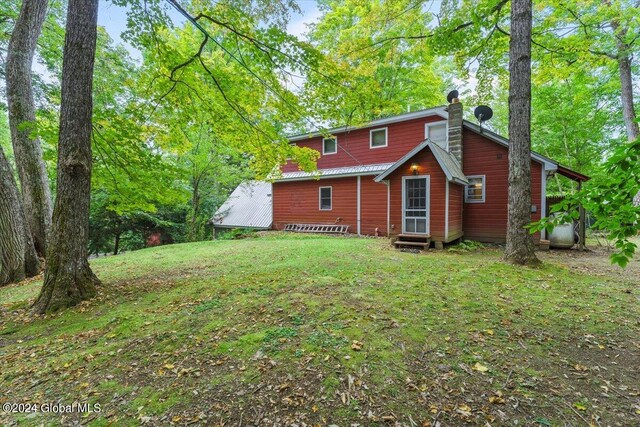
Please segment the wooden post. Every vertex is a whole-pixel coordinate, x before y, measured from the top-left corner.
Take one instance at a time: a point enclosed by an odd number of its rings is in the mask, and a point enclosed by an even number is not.
[[[585,209],[581,203],[579,206],[579,250],[584,252],[585,248]],[[578,181],[578,191],[582,190],[582,181]]]

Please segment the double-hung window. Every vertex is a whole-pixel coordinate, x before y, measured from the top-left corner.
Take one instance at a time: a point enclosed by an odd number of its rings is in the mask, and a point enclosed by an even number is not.
[[[319,210],[332,210],[332,187],[319,187]]]
[[[448,126],[446,121],[427,123],[425,126],[425,137],[437,144],[444,149],[448,151]]]
[[[372,129],[370,132],[370,148],[379,148],[387,146],[387,128],[381,128],[379,129]]]
[[[331,138],[324,138],[323,141],[323,150],[322,154],[324,155],[337,153],[337,138],[333,137]]]
[[[480,176],[466,176],[468,183],[470,184],[465,187],[465,203],[485,203],[485,175]]]

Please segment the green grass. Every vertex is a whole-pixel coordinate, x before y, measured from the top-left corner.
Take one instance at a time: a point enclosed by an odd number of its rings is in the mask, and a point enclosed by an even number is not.
[[[89,425],[239,424],[386,425],[394,421],[430,425],[436,419],[445,425],[535,425],[536,419],[557,426],[595,420],[604,424],[634,425],[640,423],[637,366],[640,354],[640,294],[637,280],[588,274],[547,263],[540,269],[518,268],[503,263],[496,249],[433,252],[419,255],[394,251],[385,240],[273,234],[255,238],[167,246],[93,260],[92,267],[104,283],[97,298],[78,307],[45,318],[31,317],[27,308],[39,290],[38,281],[0,289],[0,402],[100,402],[102,412],[66,417]],[[0,414],[0,424],[18,422],[22,425],[58,424],[61,418],[55,414]]]

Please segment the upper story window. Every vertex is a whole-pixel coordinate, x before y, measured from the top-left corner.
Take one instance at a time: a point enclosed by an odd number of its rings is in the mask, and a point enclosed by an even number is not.
[[[425,138],[428,138],[432,141],[437,144],[444,149],[448,151],[448,126],[447,121],[442,121],[438,122],[427,123],[425,126]]]
[[[382,128],[378,129],[372,129],[370,132],[370,148],[376,148],[385,147],[388,145],[387,132],[388,132],[387,128]]]
[[[469,185],[465,186],[465,203],[485,203],[485,175],[479,176],[466,176]]]
[[[332,210],[332,187],[331,186],[327,187],[319,187],[319,210]]]
[[[337,138],[333,137],[331,138],[324,138],[323,141],[323,150],[322,154],[324,155],[337,153]]]

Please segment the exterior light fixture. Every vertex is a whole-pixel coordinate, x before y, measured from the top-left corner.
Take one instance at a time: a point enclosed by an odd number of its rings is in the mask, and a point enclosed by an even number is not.
[[[417,175],[418,171],[418,167],[419,167],[418,163],[412,163],[411,166],[411,170],[414,175]]]

